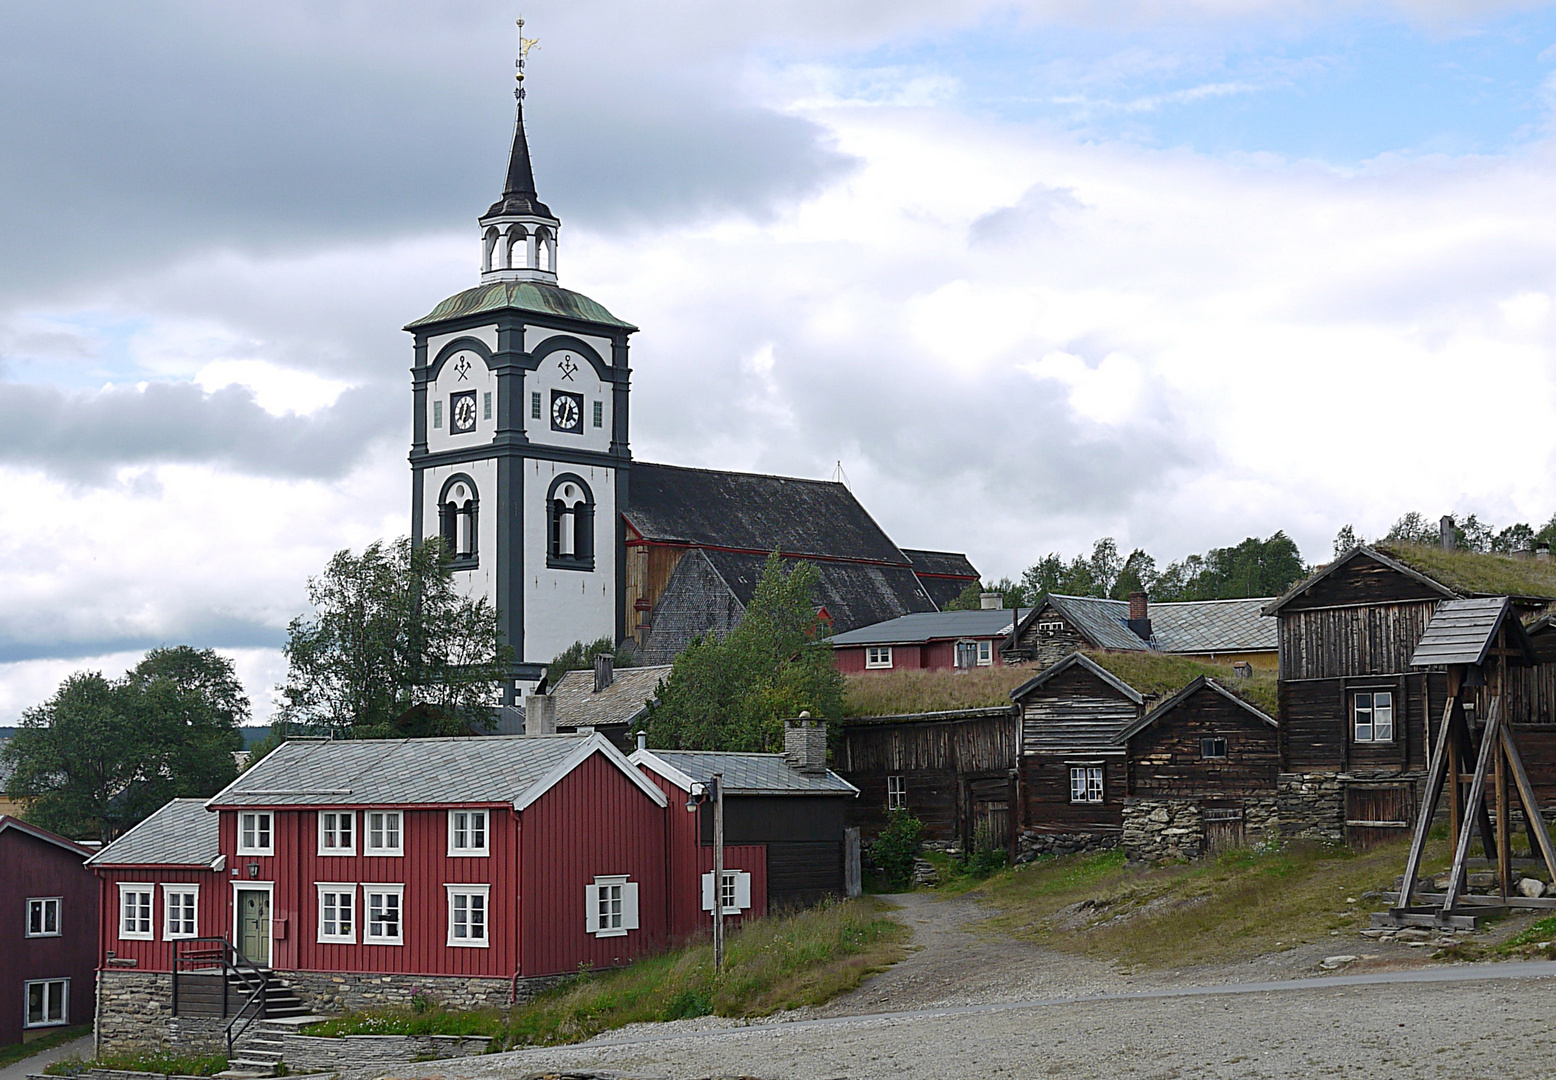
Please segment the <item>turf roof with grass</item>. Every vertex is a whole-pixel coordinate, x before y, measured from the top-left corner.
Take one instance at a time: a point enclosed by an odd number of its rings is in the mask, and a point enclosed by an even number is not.
[[[1532,558],[1458,550],[1445,550],[1437,546],[1389,543],[1375,545],[1376,550],[1462,594],[1473,595],[1514,596],[1556,600],[1556,563]]]
[[[1149,652],[1112,652],[1088,650],[1083,654],[1149,699],[1163,699],[1176,693],[1201,676],[1216,680],[1220,685],[1273,718],[1277,710],[1277,684],[1274,672],[1255,670],[1251,677],[1238,676],[1229,664],[1220,664],[1183,656]]]

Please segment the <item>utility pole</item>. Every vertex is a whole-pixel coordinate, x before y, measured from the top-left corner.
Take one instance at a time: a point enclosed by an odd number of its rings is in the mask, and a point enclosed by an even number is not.
[[[722,970],[724,957],[724,931],[723,910],[724,880],[724,802],[721,773],[714,773],[711,778],[713,794],[713,940],[715,973]]]

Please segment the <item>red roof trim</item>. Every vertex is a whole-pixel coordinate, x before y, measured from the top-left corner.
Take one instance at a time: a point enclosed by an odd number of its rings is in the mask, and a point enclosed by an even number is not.
[[[770,550],[749,549],[691,542],[642,539],[637,541],[627,540],[625,546],[643,546],[717,551],[729,553],[765,556],[772,554]],[[781,557],[829,562],[879,566],[912,570],[912,563],[787,551],[779,549],[778,553]],[[977,580],[969,576],[966,580]]]

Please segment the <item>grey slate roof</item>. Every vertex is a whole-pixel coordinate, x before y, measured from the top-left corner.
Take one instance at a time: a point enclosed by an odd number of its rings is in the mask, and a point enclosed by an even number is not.
[[[1445,600],[1439,603],[1414,651],[1410,663],[1416,667],[1453,664],[1480,664],[1485,660],[1501,626],[1506,622],[1516,645],[1522,648],[1526,659],[1532,661],[1532,652],[1528,637],[1507,596],[1482,598]]]
[[[183,865],[209,867],[220,854],[219,839],[219,814],[205,809],[205,799],[182,798],[171,801],[87,860],[87,865]]]
[[[965,554],[921,549],[901,548],[902,552],[911,560],[913,568],[925,590],[938,607],[943,608],[957,598],[968,584],[977,583],[981,577]]]
[[[558,724],[572,726],[632,723],[646,712],[646,703],[654,697],[659,681],[670,673],[671,665],[653,665],[633,668],[615,668],[611,685],[596,693],[594,689],[594,673],[592,669],[570,671],[563,674],[550,693],[556,700],[556,717]]]
[[[900,644],[919,643],[940,639],[1003,637],[1010,632],[1014,621],[1022,615],[1022,609],[981,610],[913,613],[834,635],[832,641],[833,646],[854,646],[870,644]]]
[[[1121,651],[1142,651],[1149,648],[1148,644],[1125,625],[1129,610],[1127,602],[1107,599],[1050,594],[1045,598],[1061,615],[1100,648]]]
[[[1127,601],[1051,594],[1045,598],[1068,621],[1089,638],[1096,647],[1116,651],[1143,651],[1151,648],[1170,653],[1225,653],[1274,651],[1277,647],[1277,619],[1262,613],[1271,598],[1153,603],[1147,607],[1154,640],[1149,644],[1127,627],[1129,608]],[[1023,618],[1023,628],[1041,611],[1042,604]]]
[[[504,736],[386,740],[293,740],[282,745],[208,802],[214,807],[255,806],[369,805],[513,802],[595,736],[581,734],[536,737]]]
[[[722,773],[725,793],[735,795],[857,795],[858,789],[830,770],[821,776],[806,775],[791,767],[783,755],[708,751],[650,750],[635,753],[628,759],[636,763],[648,756],[655,757],[699,783],[707,783],[714,773]]]

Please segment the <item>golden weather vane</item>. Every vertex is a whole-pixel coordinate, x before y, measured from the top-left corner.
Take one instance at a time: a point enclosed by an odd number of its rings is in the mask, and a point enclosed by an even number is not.
[[[516,80],[517,84],[516,96],[521,99],[525,96],[523,82],[525,78],[524,70],[528,54],[534,48],[538,47],[539,43],[538,39],[527,38],[523,36],[524,19],[520,17],[516,23],[518,30],[518,57],[516,61]]]

